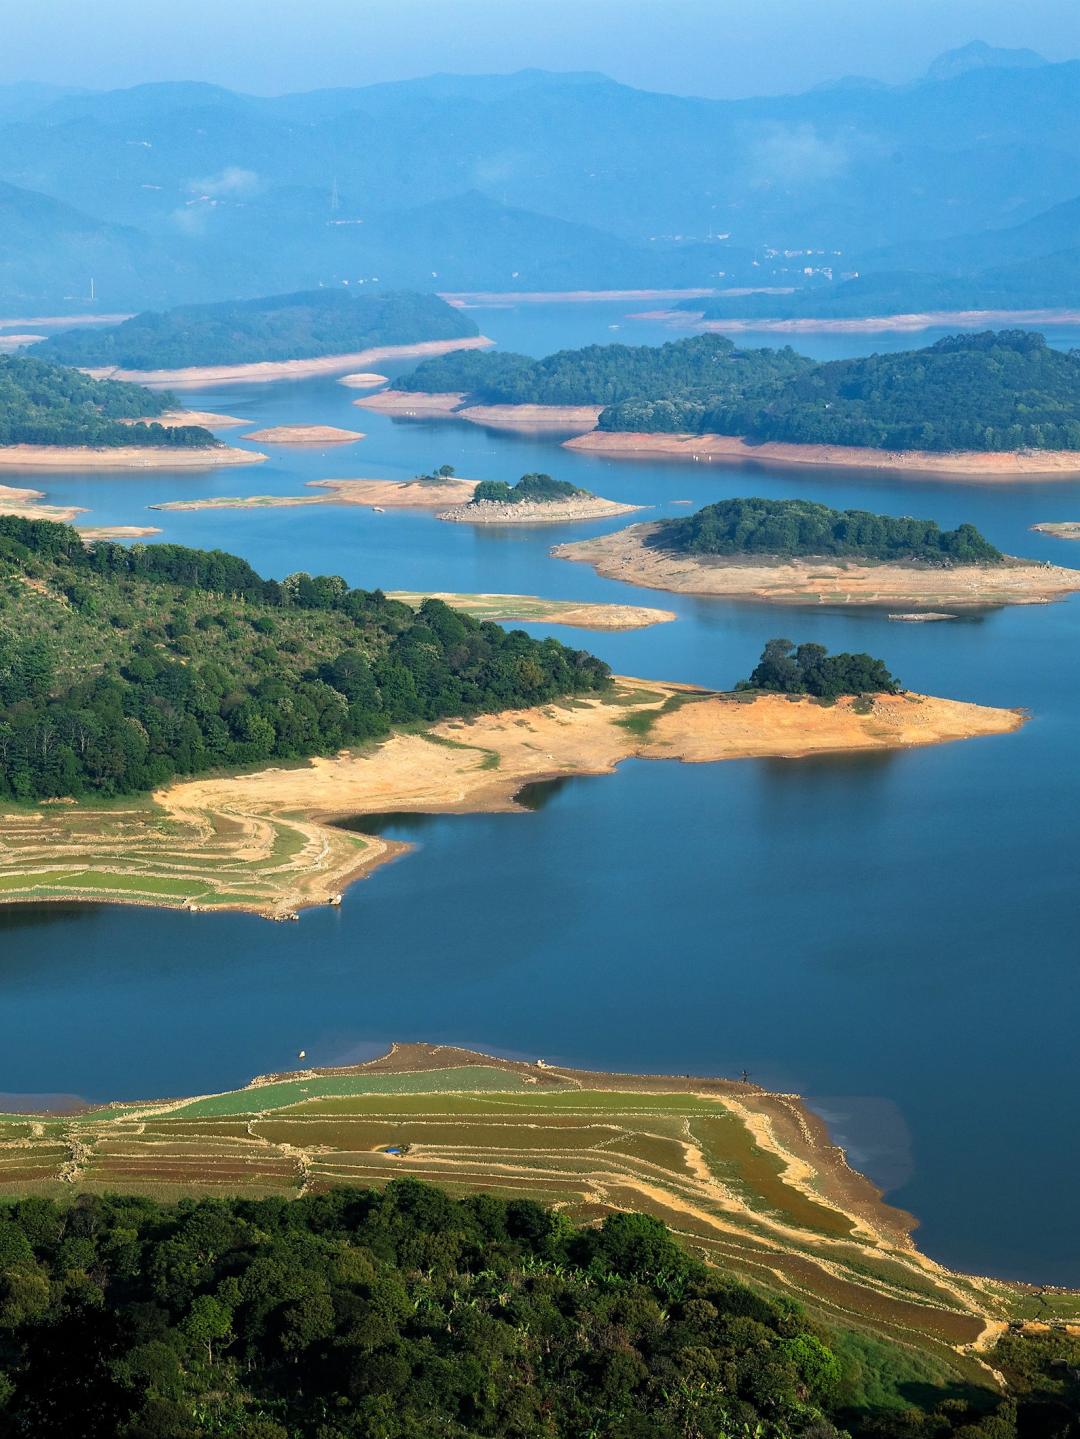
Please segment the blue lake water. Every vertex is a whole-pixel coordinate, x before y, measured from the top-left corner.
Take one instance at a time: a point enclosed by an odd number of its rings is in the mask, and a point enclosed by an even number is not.
[[[251,418],[252,426],[315,421],[364,429],[359,445],[316,451],[271,447],[268,464],[223,472],[26,476],[53,501],[85,505],[94,522],[161,523],[165,538],[240,552],[266,573],[337,572],[366,587],[503,591],[667,605],[678,622],[620,636],[553,629],[558,638],[593,649],[623,673],[726,685],[749,672],[765,640],[778,634],[881,655],[910,688],[1031,710],[1033,720],[1018,734],[892,755],[690,766],[635,760],[610,777],[567,781],[534,794],[530,814],[391,819],[387,831],[419,848],[351,889],[341,910],[313,910],[288,927],[253,918],[89,907],[0,909],[1,1092],[107,1099],[220,1089],[292,1064],[300,1047],[316,1065],[370,1056],[392,1039],[430,1039],[602,1068],[737,1074],[808,1095],[859,1166],[920,1218],[922,1246],[954,1268],[1080,1285],[1070,1195],[1080,1182],[1077,941],[1080,775],[1076,761],[1079,604],[1011,608],[957,623],[899,626],[878,612],[806,611],[665,595],[597,578],[588,567],[550,559],[550,544],[613,527],[611,523],[501,532],[441,524],[428,515],[335,508],[144,515],[145,504],[206,494],[299,493],[307,479],[354,476],[406,477],[446,461],[471,478],[512,478],[538,468],[666,515],[733,494],[808,495],[830,503],[973,522],[1005,550],[1077,565],[1080,547],[1028,532],[1034,521],[1080,518],[1080,484],[1055,482],[1007,486],[834,471],[605,460],[560,450],[554,440],[492,434],[466,424],[395,421],[353,408],[355,393],[327,380],[198,392],[191,403]],[[671,339],[665,326],[624,320],[624,305],[477,310],[480,326],[507,346],[541,353],[563,344]],[[852,352],[853,336],[797,342],[822,355]],[[862,349],[923,341],[875,337]]]

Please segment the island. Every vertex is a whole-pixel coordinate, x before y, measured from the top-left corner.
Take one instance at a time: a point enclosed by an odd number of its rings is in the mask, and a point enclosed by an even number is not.
[[[469,502],[438,515],[440,519],[455,522],[498,525],[563,523],[611,516],[633,512],[642,507],[603,499],[568,482],[556,480],[546,473],[536,472],[524,475],[512,486],[503,481],[484,481],[477,483]]]
[[[428,597],[417,609],[327,575],[264,580],[241,558],[168,544],[86,545],[75,530],[49,522],[0,517],[0,901],[90,898],[207,910],[240,909],[284,919],[306,906],[334,901],[352,881],[404,849],[400,843],[335,827],[334,818],[401,810],[513,810],[521,787],[539,779],[608,772],[629,756],[702,761],[910,747],[1011,731],[1024,721],[1019,712],[900,692],[886,670],[867,667],[866,657],[831,657],[843,694],[772,693],[756,671],[746,689],[717,694],[690,686],[614,677],[589,653],[499,627]],[[125,796],[153,793],[154,804],[132,806]],[[40,801],[83,799],[91,802],[41,806]]]
[[[89,1392],[98,1433],[194,1434],[188,1413],[244,1416],[232,1432],[271,1439],[287,1431],[265,1415],[288,1413],[291,1435],[327,1434],[327,1412],[387,1435],[776,1435],[799,1439],[1066,1436],[1074,1420],[1077,1294],[951,1272],[917,1248],[912,1216],[892,1206],[850,1163],[810,1105],[743,1079],[598,1071],[411,1041],[358,1065],[273,1072],[223,1092],[41,1112],[18,1107],[0,1118],[4,1212],[6,1411],[19,1433],[82,1433]]]
[[[202,497],[197,499],[162,502],[151,505],[151,509],[167,511],[195,511],[211,509],[252,510],[270,508],[288,508],[325,505],[353,505],[379,510],[399,508],[440,510],[447,506],[468,505],[479,482],[438,473],[406,481],[366,478],[307,481],[307,487],[326,492],[318,495],[266,495]]]
[[[248,464],[267,458],[258,452],[224,446],[201,424],[165,422],[174,403],[171,394],[156,394],[138,385],[109,380],[96,380],[64,366],[24,356],[0,356],[0,466],[71,468],[169,468]]]
[[[142,312],[114,326],[65,330],[32,347],[33,355],[83,369],[93,375],[187,388],[223,383],[270,381],[352,371],[381,359],[419,357],[490,344],[467,317],[435,295],[404,291],[352,294],[343,289],[324,289],[245,300],[180,306],[163,312]]]
[[[312,424],[302,424],[271,427],[249,433],[243,437],[253,442],[298,445],[317,445],[354,443],[364,438],[363,432],[333,426]]]
[[[601,406],[597,422],[563,441],[569,449],[615,456],[663,455],[687,459],[854,466],[1008,479],[1080,473],[1080,356],[1050,348],[1041,334],[1015,330],[953,335],[918,350],[818,363],[785,348],[739,349],[725,336],[706,333],[656,347],[612,345],[562,351],[540,360],[502,352],[450,356],[427,362],[395,381],[395,389],[357,403],[392,412],[479,418],[485,407],[503,407],[507,418],[535,407]]]
[[[1080,522],[1047,522],[1034,524],[1030,527],[1033,531],[1050,535],[1056,538],[1072,540],[1080,539]]]
[[[1015,604],[1044,603],[1080,590],[1080,571],[1004,555],[968,523],[944,532],[933,521],[877,515],[857,510],[840,511],[808,500],[737,499],[721,501],[686,517],[645,524],[552,548],[556,557],[591,564],[602,576],[662,590],[803,605],[870,605],[911,612],[939,613]]]

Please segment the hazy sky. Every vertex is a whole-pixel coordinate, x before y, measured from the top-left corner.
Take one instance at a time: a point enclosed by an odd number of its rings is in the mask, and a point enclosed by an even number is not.
[[[202,79],[261,93],[367,83],[445,70],[468,72],[505,71],[532,65],[556,69],[599,69],[626,83],[683,93],[730,96],[798,90],[842,74],[860,73],[898,82],[920,73],[934,54],[977,37],[997,45],[1033,47],[1052,60],[1080,57],[1080,3],[1076,0],[834,0],[182,0],[3,0],[3,46],[0,55],[0,81],[39,80],[104,88],[165,79]]]

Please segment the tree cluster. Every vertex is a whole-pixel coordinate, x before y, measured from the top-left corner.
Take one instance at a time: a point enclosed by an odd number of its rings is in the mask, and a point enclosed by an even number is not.
[[[344,290],[326,289],[249,300],[183,306],[161,312],[145,311],[113,327],[77,328],[59,333],[33,347],[42,357],[73,365],[112,365],[132,369],[168,368],[310,358],[357,352],[369,347],[476,336],[477,328],[462,312],[434,295],[400,290],[354,297]]]
[[[534,472],[523,476],[512,487],[506,481],[483,481],[478,484],[470,503],[488,502],[514,504],[525,502],[544,503],[587,496],[588,492],[568,482],[556,480],[546,473]]]
[[[607,406],[600,417],[599,428],[614,431],[710,433],[742,436],[751,440],[940,452],[956,450],[1011,452],[1027,448],[1080,450],[1080,353],[1053,350],[1041,335],[1017,330],[948,337],[925,349],[804,365],[785,375],[722,391],[655,389]]]
[[[859,1412],[857,1368],[789,1301],[768,1299],[691,1257],[656,1219],[623,1212],[587,1230],[527,1199],[456,1198],[416,1181],[402,1179],[379,1191],[342,1189],[298,1199],[212,1199],[165,1204],[143,1197],[82,1196],[72,1204],[26,1197],[0,1211],[0,1427],[15,1439],[193,1439],[220,1434],[242,1439],[647,1439],[839,1439],[846,1433],[889,1439],[1016,1439],[1018,1416],[1026,1439],[1067,1435],[1070,1378],[1052,1376],[1050,1349],[1067,1357],[1071,1343],[1031,1346],[1020,1399],[904,1406]]]
[[[83,545],[77,532],[65,526],[0,517],[0,795],[18,799],[147,791],[175,776],[275,759],[298,759],[382,736],[397,725],[541,704],[559,696],[599,691],[609,683],[608,667],[588,653],[481,622],[431,598],[417,612],[376,592],[350,588],[340,577],[296,574],[281,582],[263,579],[239,557],[169,545]]]
[[[832,700],[844,696],[900,693],[900,686],[881,660],[864,653],[845,652],[829,655],[825,647],[814,643],[795,644],[785,638],[776,638],[767,643],[757,665],[749,678],[736,686],[736,690],[757,690],[796,695],[807,694],[819,699]]]
[[[173,396],[123,382],[95,380],[73,369],[24,356],[0,356],[0,445],[71,445],[113,448],[127,446],[209,447],[218,443],[209,431],[199,426],[164,426],[158,423],[125,424],[120,421],[160,415],[176,402]]]
[[[735,498],[708,505],[691,516],[663,522],[647,539],[649,546],[697,555],[848,556],[878,560],[919,561],[937,565],[1000,563],[1004,556],[969,523],[945,532],[933,521],[873,514],[858,510],[837,510],[809,500],[770,500],[758,498]]]

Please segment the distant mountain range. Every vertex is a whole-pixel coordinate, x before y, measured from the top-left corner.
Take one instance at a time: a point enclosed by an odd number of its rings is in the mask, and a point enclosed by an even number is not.
[[[979,293],[985,271],[1011,270],[991,282],[1025,299],[1071,281],[1073,248],[1070,205],[1080,209],[1080,62],[1048,63],[1033,53],[974,44],[940,57],[920,81],[897,86],[853,79],[792,96],[720,101],[648,93],[591,73],[451,76],[266,98],[197,83],[156,84],[109,92],[77,92],[36,85],[0,86],[0,308],[85,306],[93,279],[99,307],[116,310],[340,284],[507,290],[571,288],[813,286],[832,292],[852,273],[961,275]]]

